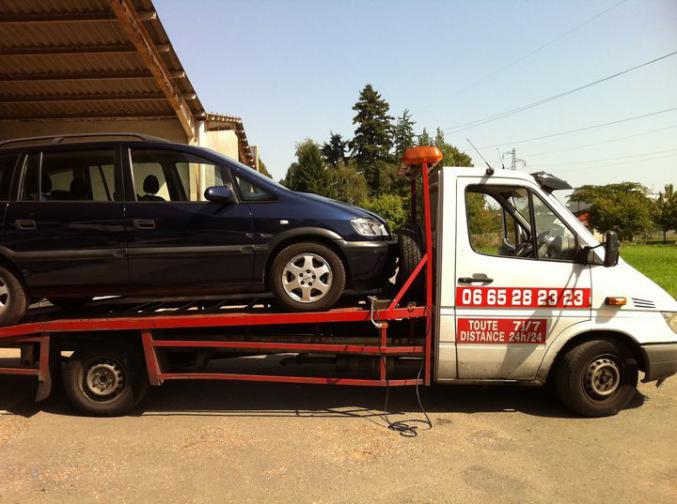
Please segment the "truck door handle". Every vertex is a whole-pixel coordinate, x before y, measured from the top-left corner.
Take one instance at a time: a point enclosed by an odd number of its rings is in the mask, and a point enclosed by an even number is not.
[[[15,221],[15,222],[17,229],[22,230],[32,230],[36,229],[36,221],[34,220],[19,219]]]
[[[473,274],[473,277],[462,277],[458,278],[458,284],[469,284],[476,283],[489,284],[493,282],[493,279],[488,277],[486,274]]]
[[[156,224],[155,220],[151,219],[133,219],[133,226],[137,229],[154,229],[156,228]]]

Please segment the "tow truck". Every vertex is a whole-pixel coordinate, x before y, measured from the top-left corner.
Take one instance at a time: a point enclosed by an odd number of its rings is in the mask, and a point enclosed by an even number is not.
[[[32,308],[23,323],[0,328],[0,346],[21,350],[17,364],[0,368],[0,374],[37,377],[37,401],[47,398],[60,375],[68,401],[83,414],[105,416],[126,414],[141,402],[148,387],[174,380],[227,380],[382,387],[473,383],[515,383],[529,385],[552,384],[563,404],[576,413],[589,417],[612,415],[625,407],[634,396],[640,371],[645,382],[661,382],[677,372],[677,303],[670,295],[619,258],[619,240],[613,232],[607,232],[602,245],[552,193],[569,185],[544,172],[529,175],[518,171],[439,166],[443,156],[437,148],[424,146],[409,148],[402,158],[402,172],[411,182],[411,224],[399,234],[399,283],[384,286],[383,294],[320,312],[284,312],[263,301],[236,307],[224,300],[148,301],[97,301],[78,313],[49,308]],[[269,366],[269,357],[275,357],[283,365]]]

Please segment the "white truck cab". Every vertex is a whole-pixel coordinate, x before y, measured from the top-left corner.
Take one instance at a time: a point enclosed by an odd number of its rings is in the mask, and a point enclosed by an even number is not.
[[[437,263],[435,374],[437,382],[516,382],[538,385],[553,377],[560,398],[571,409],[587,416],[611,415],[628,404],[634,394],[639,370],[644,372],[644,381],[662,380],[677,372],[677,302],[665,291],[619,258],[616,234],[609,234],[606,245],[601,245],[585,227],[552,193],[553,189],[568,188],[568,184],[546,173],[530,175],[519,171],[501,170],[495,171],[463,167],[446,167],[430,170],[435,255]]]

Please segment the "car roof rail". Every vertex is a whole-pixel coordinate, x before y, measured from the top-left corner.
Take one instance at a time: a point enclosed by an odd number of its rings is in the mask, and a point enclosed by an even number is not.
[[[85,133],[69,134],[51,135],[19,138],[0,141],[0,149],[16,143],[32,143],[49,142],[49,144],[58,144],[62,143],[64,139],[81,138],[117,137],[131,137],[141,141],[152,142],[170,142],[162,138],[149,135],[131,132],[97,132],[95,133]]]

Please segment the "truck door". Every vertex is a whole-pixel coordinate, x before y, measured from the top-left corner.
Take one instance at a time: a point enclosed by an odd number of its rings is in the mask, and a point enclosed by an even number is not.
[[[456,291],[455,295],[457,370],[459,379],[496,379],[529,380],[535,377],[548,345],[562,331],[573,325],[590,319],[591,280],[590,267],[577,262],[578,241],[575,233],[553,209],[539,188],[523,180],[496,177],[486,180],[459,177],[457,184],[457,214]]]

